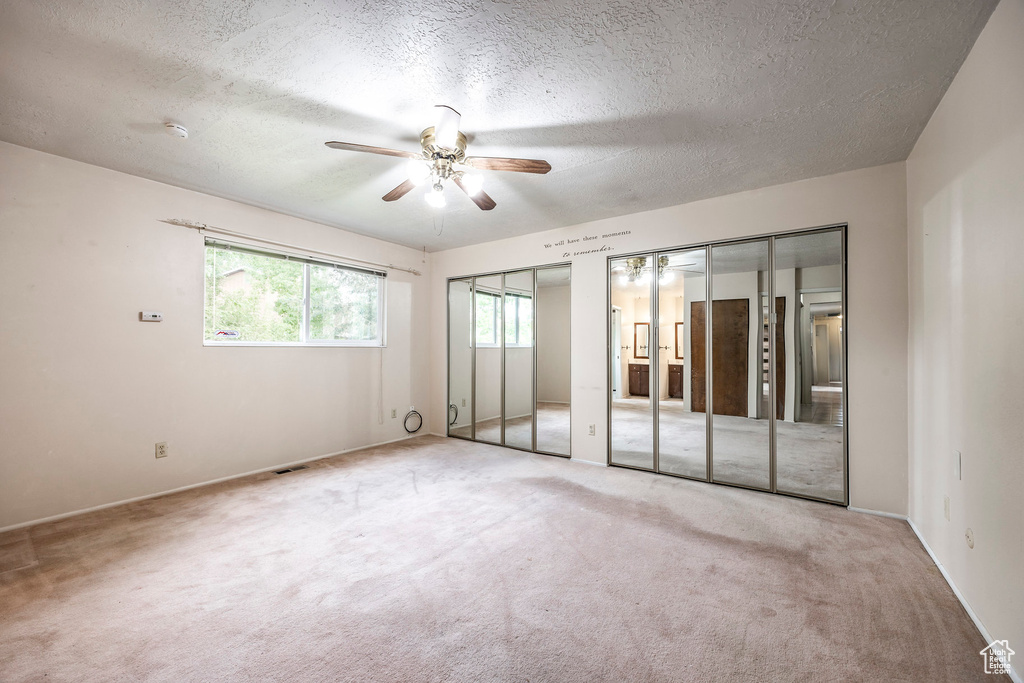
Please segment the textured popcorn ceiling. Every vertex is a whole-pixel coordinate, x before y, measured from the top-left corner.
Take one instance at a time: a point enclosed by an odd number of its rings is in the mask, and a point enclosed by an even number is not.
[[[993,0],[907,0],[776,2],[533,0],[522,2],[304,2],[288,0],[47,1],[5,0],[0,4],[0,140],[269,208],[432,251],[904,159],[996,4]],[[324,140],[339,140],[416,150],[418,132],[431,123],[429,107],[442,102],[461,111],[472,154],[546,158],[555,169],[546,176],[489,172],[484,186],[499,206],[485,214],[451,186],[445,211],[430,209],[417,192],[388,205],[379,198],[405,178],[402,160],[327,149]],[[178,121],[191,131],[186,142],[163,134],[162,121]]]

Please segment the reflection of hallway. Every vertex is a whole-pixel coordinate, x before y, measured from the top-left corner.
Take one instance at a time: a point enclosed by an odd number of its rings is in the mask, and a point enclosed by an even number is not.
[[[570,417],[569,404],[548,402],[537,402],[537,450],[542,452],[569,455],[570,451]],[[506,421],[505,437],[506,445],[530,450],[532,438],[531,429],[532,415],[511,418]],[[501,434],[501,418],[491,418],[478,423],[476,433],[477,440],[496,444],[500,442]],[[468,424],[464,426],[450,429],[450,435],[468,439],[472,438],[471,428]]]
[[[838,382],[834,382],[827,386],[813,386],[811,390],[812,396],[812,405],[803,404],[801,412],[801,422],[838,426],[843,426],[842,385]]]
[[[843,450],[843,431],[841,425],[779,422],[777,426],[777,487],[779,491],[842,501],[844,497]],[[714,481],[767,489],[770,485],[768,421],[717,415],[714,419]],[[681,401],[665,400],[660,405],[659,465],[662,472],[701,478],[706,477],[705,414],[685,411]],[[648,468],[653,468],[653,418],[651,406],[646,398],[629,398],[612,401],[612,463]],[[821,392],[825,395],[841,396],[841,392]]]

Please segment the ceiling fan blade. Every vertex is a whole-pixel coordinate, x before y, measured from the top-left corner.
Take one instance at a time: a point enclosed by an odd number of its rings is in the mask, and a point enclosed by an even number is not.
[[[477,169],[486,170],[504,171],[545,174],[551,170],[550,164],[542,160],[537,160],[514,158],[470,157],[466,157],[463,163]]]
[[[408,179],[383,196],[383,201],[387,202],[394,201],[401,198],[413,189],[415,185],[412,181]]]
[[[474,195],[470,194],[462,182],[460,178],[456,177],[454,179],[455,184],[466,193],[475,204],[482,210],[487,211],[491,210],[496,207],[496,203],[491,197],[481,190]]]
[[[333,141],[329,141],[324,144],[330,148],[349,151],[362,152],[390,156],[412,159],[419,159],[424,156],[420,153],[415,153],[373,146],[362,145],[351,143]]]

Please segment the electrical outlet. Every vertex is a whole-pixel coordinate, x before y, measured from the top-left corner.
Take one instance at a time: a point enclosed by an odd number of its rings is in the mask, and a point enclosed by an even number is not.
[[[591,436],[595,436],[596,434],[596,426],[595,424],[591,424],[590,426],[589,424],[589,435]]]
[[[393,408],[391,410],[391,418],[393,419],[397,417],[397,409]]]
[[[973,549],[975,544],[974,539],[974,535],[972,529],[967,528],[965,534],[965,539],[967,544],[970,549]]]
[[[944,498],[944,515],[946,520],[950,522],[950,499],[947,494]]]
[[[155,444],[155,458],[163,458],[168,456],[168,446],[167,442],[160,442]]]

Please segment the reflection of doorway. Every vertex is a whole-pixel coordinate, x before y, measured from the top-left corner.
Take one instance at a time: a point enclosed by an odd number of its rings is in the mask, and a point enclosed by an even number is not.
[[[621,353],[622,349],[621,344],[621,309],[613,305],[611,319],[611,335],[612,355],[613,359],[611,376],[612,384],[612,398],[617,399],[621,398],[622,368]]]
[[[842,382],[842,358],[841,318],[836,315],[824,317],[815,317],[814,322],[813,367],[813,376],[812,380],[814,386],[827,386]]]
[[[830,372],[829,370],[830,362],[828,325],[824,323],[820,323],[816,322],[814,326],[813,365],[814,370],[812,383],[816,386],[828,386],[830,379]]]

